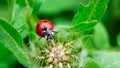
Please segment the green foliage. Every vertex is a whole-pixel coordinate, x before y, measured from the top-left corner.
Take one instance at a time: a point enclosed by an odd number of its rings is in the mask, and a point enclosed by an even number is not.
[[[83,68],[102,68],[100,66],[94,59],[90,58],[86,58],[83,65]]]
[[[16,62],[16,60],[11,52],[2,44],[0,44],[0,68],[8,68],[12,66],[14,66],[14,65]]]
[[[32,9],[33,7],[33,12],[34,14],[38,14],[40,10],[41,4],[46,0],[36,0],[33,4]]]
[[[96,24],[97,20],[91,20],[93,21],[89,21],[78,23],[77,25],[73,26],[68,30],[71,31],[76,31],[76,32],[80,31],[84,31],[88,29],[92,29]]]
[[[12,14],[12,18],[10,24],[6,24],[8,23],[10,23],[5,21],[1,19],[0,20],[0,33],[1,31],[0,37],[0,41],[1,45],[3,45],[7,47],[16,57],[19,61],[21,63],[25,66],[28,67],[30,66],[30,61],[23,43],[22,40],[23,39],[30,33],[28,32],[34,31],[34,27],[35,25],[33,21],[34,21],[32,17],[31,17],[33,12],[37,14],[40,8],[41,4],[44,1],[40,0],[36,0],[38,1],[32,0],[16,0],[16,3],[15,1]],[[35,16],[37,16],[36,14]],[[3,55],[2,53],[1,55]]]
[[[1,48],[0,46],[0,53],[1,51],[0,56],[0,60],[4,59],[7,54],[8,56],[9,51],[8,50],[4,45],[0,44]]]
[[[29,26],[25,26],[25,24],[27,21],[27,17],[31,14],[32,10],[31,8],[27,7],[21,8],[20,5],[16,4],[15,4],[13,9],[15,9],[13,11],[11,23],[15,29],[17,29],[20,33],[22,37],[22,38],[26,37],[27,34],[28,36],[28,32],[26,28]],[[28,27],[28,29],[29,29],[29,28]]]
[[[94,34],[93,32],[94,39],[93,40],[96,48],[101,49],[109,48],[110,46],[108,34],[105,28],[102,23],[98,23],[95,27],[94,30]]]
[[[26,0],[15,0],[17,4],[19,4],[21,8],[25,6],[26,6],[26,5],[25,1],[28,1]]]
[[[84,37],[83,35],[83,40],[82,40],[84,48],[89,48],[91,44],[91,41],[93,37],[92,35],[85,35]]]
[[[3,62],[0,62],[0,68],[9,68],[7,64]]]
[[[103,0],[105,1],[101,0],[89,0],[89,4],[87,5],[80,4],[79,6],[79,10],[78,11],[73,19],[73,25],[75,25],[79,23],[93,20],[100,20],[104,13],[106,9],[107,5],[109,1],[110,0]]]
[[[120,47],[120,34],[118,34],[117,39],[118,46]]]
[[[23,44],[22,39],[18,32],[9,24],[7,23],[9,22],[7,22],[2,19],[0,19],[0,43],[5,46],[11,51],[13,52],[13,53],[19,61],[21,63],[26,66],[29,66],[29,57],[28,59],[26,52],[25,54],[25,50]]]
[[[113,0],[111,1],[112,5],[112,9],[111,10],[116,17],[120,17],[120,5],[119,7],[120,3],[120,0]]]
[[[86,5],[89,3],[89,0],[80,0],[80,3]]]
[[[40,13],[45,14],[46,16],[46,14],[50,15],[59,14],[61,12],[62,12],[66,11],[71,10],[75,7],[77,7],[80,2],[79,1],[81,0],[64,0],[66,1],[62,0],[57,1],[59,0],[46,0],[44,4],[42,5],[40,9]],[[52,4],[52,5],[51,6],[51,4]]]
[[[51,12],[47,10],[52,10],[51,6],[48,6],[49,5],[53,4],[56,5],[52,8],[55,9],[56,13],[52,12],[55,14],[61,12],[62,10],[66,10],[66,7],[71,9],[72,5],[76,4],[78,0],[74,1],[75,0],[72,0],[68,2],[63,3],[64,0],[62,0],[59,2],[56,1],[58,0],[47,0],[45,3],[45,0],[15,0],[15,1],[12,14],[12,19],[8,22],[2,19],[0,19],[0,45],[2,45],[9,49],[15,56],[21,64],[22,64],[27,67],[29,67],[33,65],[31,63],[33,59],[32,60],[31,55],[32,57],[40,52],[41,52],[41,55],[42,55],[42,50],[38,50],[40,46],[44,51],[44,47],[43,49],[42,46],[47,45],[48,42],[44,41],[45,39],[41,41],[36,35],[35,32],[36,22],[38,19],[37,17],[40,12],[40,8],[43,3],[47,4],[47,5],[47,9],[46,6],[42,6],[43,11],[48,11],[44,13],[48,14]],[[91,44],[92,38],[93,37],[91,34],[93,28],[95,28],[93,41],[95,44],[97,48],[101,48],[101,49],[110,47],[109,40],[107,33],[105,29],[100,23],[98,24],[96,23],[100,21],[107,7],[109,0],[87,0],[83,0],[79,2],[83,2],[79,5],[79,9],[78,11],[74,17],[72,22],[72,26],[66,25],[68,26],[63,26],[59,28],[55,27],[56,31],[59,31],[55,33],[57,35],[54,35],[56,40],[58,41],[63,43],[63,44],[67,42],[68,44],[72,44],[74,46],[70,46],[69,50],[75,49],[73,53],[75,53],[75,58],[80,56],[76,56],[76,54],[80,54],[83,49],[83,52],[86,48],[86,51],[90,51],[88,50],[87,50]],[[91,54],[92,58],[87,57],[84,62],[83,67],[84,68],[103,68],[109,68],[108,64],[112,63],[113,61],[117,59],[118,60],[115,55],[111,58],[108,57],[113,55],[112,54],[107,52],[96,52],[98,53],[93,53]],[[108,58],[107,61],[102,62],[100,61],[104,55]],[[0,64],[0,67],[3,68],[7,68],[6,62],[2,64]],[[5,57],[2,56],[6,55],[6,53],[4,52],[2,53],[1,52],[0,59]],[[23,43],[23,39],[27,38],[25,37],[29,37],[28,39],[24,41],[26,43],[24,44]],[[35,63],[40,62],[39,60],[35,59],[36,60]],[[7,50],[3,47],[1,51]],[[120,40],[118,35],[118,45]],[[25,46],[27,45],[24,45],[27,44],[29,45],[29,48]],[[113,60],[109,61],[109,59],[111,59],[114,58]],[[39,58],[42,57],[40,56],[36,56]],[[60,26],[58,23],[56,26]],[[119,66],[117,63],[116,67]],[[79,60],[79,58],[76,59]]]
[[[120,56],[120,52],[110,52],[100,51],[96,51],[92,53],[93,58],[98,62],[99,62],[100,66],[103,68],[119,68],[120,66],[119,62],[120,64],[120,58],[119,60]]]
[[[24,38],[28,35],[30,30],[33,31],[34,31],[35,21],[33,17],[31,16],[35,16],[36,17],[39,11],[40,7],[43,1],[44,3],[44,0],[35,0],[37,1],[33,0],[28,0],[30,1],[26,0],[16,0],[16,4],[15,2],[12,15],[11,23],[16,30],[17,28],[17,31],[21,34],[22,38]]]
[[[84,5],[81,3],[79,7],[79,10],[76,14],[73,19],[73,26],[67,29],[70,31],[74,31],[78,32],[81,31],[79,32],[84,31],[89,29],[89,32],[91,28],[92,29],[101,18],[105,11],[107,6],[107,4],[109,0],[101,1],[103,0],[90,0],[88,5]],[[98,6],[103,5],[100,7]]]

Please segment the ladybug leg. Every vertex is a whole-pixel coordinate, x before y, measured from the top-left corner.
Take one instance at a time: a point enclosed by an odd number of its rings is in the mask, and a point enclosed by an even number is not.
[[[50,35],[47,35],[47,40],[51,40],[55,38],[54,37],[52,34],[48,34]]]
[[[46,32],[44,32],[44,36],[48,41],[48,33]]]
[[[51,40],[55,37],[53,35],[55,31],[51,30],[47,30],[49,29],[46,27],[43,28],[44,34],[44,36],[47,40]]]
[[[52,30],[48,30],[44,33],[44,37],[45,36],[47,40],[52,40],[54,38],[53,35],[53,31]]]
[[[53,35],[51,35],[48,37],[51,41],[53,39]]]

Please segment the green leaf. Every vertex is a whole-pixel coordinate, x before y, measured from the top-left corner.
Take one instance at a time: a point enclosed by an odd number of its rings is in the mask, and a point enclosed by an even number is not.
[[[31,16],[35,16],[36,19],[36,17],[41,5],[45,0],[16,0],[16,4],[14,6],[12,16],[11,23],[14,28],[17,29],[17,30],[20,34],[22,37],[23,38],[24,38],[28,35],[30,31],[36,31],[34,29],[35,25],[35,21],[33,17]],[[34,13],[36,14],[32,14],[32,12]]]
[[[38,13],[43,2],[47,1],[45,0],[17,0],[16,4],[17,4],[22,8],[28,6],[32,8],[33,9],[33,13],[38,14]]]
[[[83,65],[83,68],[102,68],[100,66],[94,59],[90,58],[86,58]]]
[[[34,14],[38,14],[38,13],[40,10],[40,8],[43,2],[45,2],[45,0],[36,0],[34,3],[32,9],[33,7],[33,12]]]
[[[30,7],[33,7],[34,3],[38,0],[25,0],[29,3]]]
[[[120,66],[120,52],[110,52],[98,51],[94,51],[92,54],[93,58],[100,64],[101,68],[119,68]]]
[[[114,16],[116,17],[120,17],[120,0],[114,0],[112,1],[111,2],[111,7],[112,9],[111,10]]]
[[[110,0],[89,0],[89,4],[87,6],[82,4],[80,4],[79,9],[79,10],[76,14],[73,19],[73,25],[79,24],[79,23],[87,21],[96,20],[100,20],[100,19],[103,15],[107,7],[107,5],[109,1]]]
[[[89,0],[80,0],[80,4],[81,3],[85,5],[87,5],[89,2]]]
[[[21,36],[19,34],[10,24],[7,23],[9,22],[7,22],[2,19],[0,19],[0,44],[1,44],[7,47],[16,57],[19,61],[19,62],[28,67],[30,63],[29,64],[29,59],[26,53],[26,50],[24,48]]]
[[[28,36],[28,31],[26,30],[30,30],[25,27],[28,27],[24,24],[26,23],[28,18],[27,17],[32,13],[32,9],[28,7],[21,8],[20,5],[16,4],[14,6],[12,17],[11,23],[14,28],[18,30],[17,31],[21,34],[22,38],[26,37],[27,34]]]
[[[120,46],[120,32],[117,37],[117,41],[119,48]]]
[[[21,10],[21,8],[18,4],[14,4],[12,16],[11,23],[14,24],[17,19],[19,14]]]
[[[94,33],[93,37],[93,41],[95,45],[96,48],[101,49],[109,48],[110,46],[109,39],[107,31],[102,23],[98,23],[95,27],[94,30],[93,35]]]
[[[41,6],[40,11],[41,14],[49,15],[53,15],[58,14],[62,12],[71,10],[76,11],[76,7],[78,7],[79,3],[81,0],[46,0],[44,4]],[[55,5],[50,5],[53,4]],[[64,2],[64,3],[63,4],[63,2]],[[71,14],[71,13],[70,12],[70,14]]]
[[[17,4],[21,7],[19,8],[23,8],[27,6],[28,6],[32,8],[34,13],[38,13],[43,2],[47,0],[16,0],[16,4]]]
[[[4,62],[0,62],[0,68],[9,68],[8,64]]]
[[[90,47],[90,44],[93,36],[91,35],[83,35],[85,36],[80,36],[82,37],[78,38],[74,44],[75,47],[79,49],[80,48],[86,49]]]
[[[97,21],[98,20],[93,20],[88,22],[86,21],[87,22],[82,22],[73,26],[72,27],[67,29],[69,31],[83,31],[89,29],[91,29],[96,25]]]
[[[6,68],[4,66],[8,65],[7,66],[7,68],[13,66],[15,66],[15,64],[17,60],[16,59],[10,51],[10,50],[7,49],[4,45],[0,43],[0,68]]]
[[[8,53],[11,53],[9,51],[4,45],[0,44],[0,61],[1,61],[7,57],[6,55],[12,55]]]
[[[91,47],[89,46],[93,37],[92,35],[85,35],[87,36],[83,36],[83,41],[82,39],[83,45],[85,48]]]
[[[31,8],[27,7],[25,7],[21,9],[19,5],[16,4],[14,7],[13,13],[13,17],[11,21],[13,25],[16,29],[18,29],[24,25],[24,22],[26,22],[27,15],[28,16],[31,14],[32,10]]]

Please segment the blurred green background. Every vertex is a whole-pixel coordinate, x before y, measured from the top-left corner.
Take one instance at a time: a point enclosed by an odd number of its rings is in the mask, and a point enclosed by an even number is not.
[[[75,14],[76,13],[80,2],[84,4],[87,4],[88,2],[88,0],[46,0],[46,2],[42,4],[41,8],[39,12],[38,17],[40,19],[46,19],[50,20],[55,24],[65,24],[63,25],[71,24],[73,18]],[[103,17],[102,18],[102,23],[104,28],[106,32],[107,37],[108,35],[108,40],[110,43],[109,45],[113,47],[117,47],[115,48],[120,47],[120,0],[110,0],[109,5],[108,3],[108,7]],[[2,45],[0,45],[0,68],[22,68],[24,67],[20,64],[19,63],[10,51]],[[0,0],[0,17],[2,17],[10,21],[12,13],[14,0]],[[101,37],[100,35],[102,34],[99,34],[99,37]],[[103,28],[98,28],[101,29]]]

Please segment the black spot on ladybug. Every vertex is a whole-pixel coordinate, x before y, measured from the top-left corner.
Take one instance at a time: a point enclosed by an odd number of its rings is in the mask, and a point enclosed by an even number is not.
[[[46,20],[44,20],[44,23],[49,22]]]
[[[44,26],[45,27],[41,30],[46,31],[47,31],[47,27]]]

